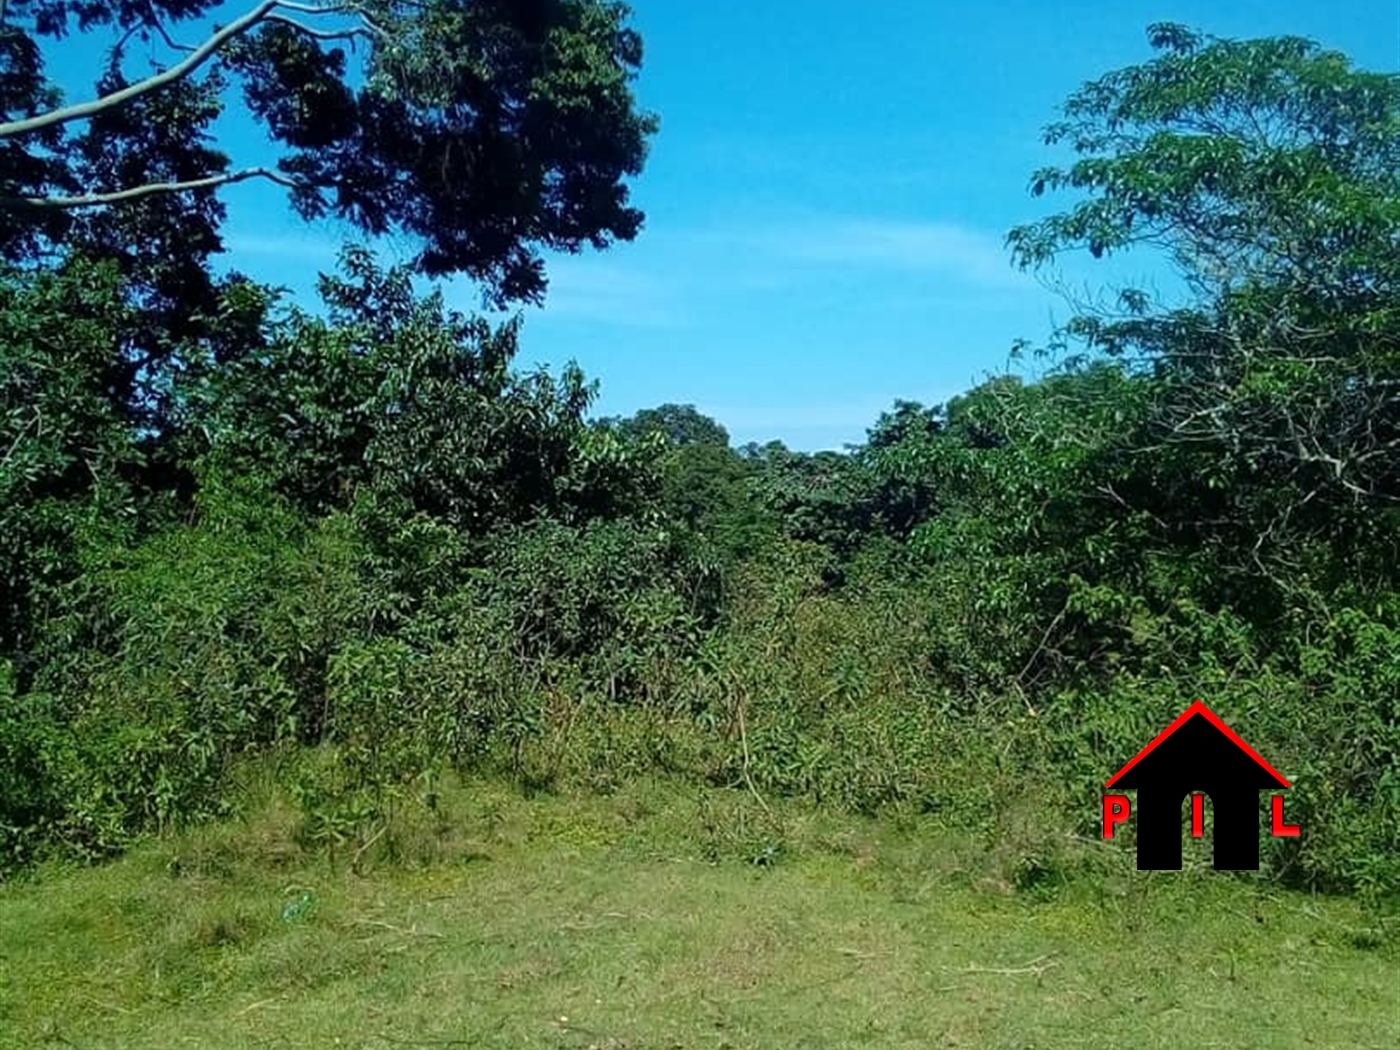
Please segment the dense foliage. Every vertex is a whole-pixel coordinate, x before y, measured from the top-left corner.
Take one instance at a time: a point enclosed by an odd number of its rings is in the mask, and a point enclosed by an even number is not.
[[[419,243],[414,267],[427,275],[462,274],[478,279],[496,302],[540,301],[547,286],[540,249],[575,251],[635,238],[644,217],[630,202],[626,179],[641,172],[656,119],[638,109],[631,89],[643,52],[625,5],[607,0],[351,0],[323,3],[265,0],[232,14],[217,0],[89,1],[9,0],[0,17],[0,257],[33,260],[68,245],[118,260],[146,311],[172,324],[213,302],[207,259],[221,249],[219,187],[256,178],[285,188],[298,215],[308,219],[332,216],[368,234],[399,233]],[[45,70],[55,46],[75,32],[107,44],[107,61],[88,96],[71,103]],[[236,84],[245,107],[280,153],[276,165],[233,166],[214,138],[216,123],[234,97]],[[145,69],[137,60],[138,41],[151,60]]]
[[[940,407],[899,402],[847,453],[796,453],[777,443],[734,450],[723,427],[687,405],[664,405],[627,419],[588,420],[592,389],[574,369],[556,377],[514,369],[519,328],[458,315],[361,249],[347,249],[314,314],[243,278],[213,285],[196,323],[151,325],[141,274],[86,240],[54,264],[0,273],[0,865],[13,867],[55,850],[103,857],[147,830],[235,806],[239,771],[250,756],[282,754],[311,838],[357,850],[385,831],[403,805],[438,805],[437,779],[455,768],[503,767],[533,784],[609,785],[640,770],[661,770],[872,811],[891,805],[943,812],[1004,844],[1018,813],[1033,812],[1017,863],[1030,882],[1064,861],[1066,833],[1095,834],[1102,780],[1192,701],[1204,698],[1297,783],[1288,804],[1305,837],[1269,840],[1264,878],[1379,896],[1400,888],[1400,399],[1400,297],[1393,245],[1400,230],[1400,85],[1299,40],[1221,41],[1160,25],[1154,60],[1087,85],[1048,134],[1079,158],[1034,176],[1033,190],[1076,189],[1071,209],[1010,235],[1026,266],[1083,245],[1096,255],[1147,242],[1177,265],[1190,299],[1166,305],[1124,288],[1121,313],[1078,316],[1052,344],[1077,349],[1041,382],[1001,376]],[[158,342],[178,368],[138,385],[129,348]]]

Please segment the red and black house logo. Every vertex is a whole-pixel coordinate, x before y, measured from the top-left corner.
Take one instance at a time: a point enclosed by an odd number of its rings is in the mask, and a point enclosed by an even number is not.
[[[1192,799],[1192,835],[1204,836],[1204,798],[1210,798],[1213,817],[1213,867],[1217,870],[1257,870],[1260,862],[1259,846],[1260,790],[1290,788],[1289,782],[1203,703],[1197,701],[1115,774],[1105,787],[1137,790],[1137,869],[1142,870],[1180,870],[1182,866],[1182,802],[1189,793]],[[1132,808],[1126,794],[1107,794],[1103,806],[1104,838],[1113,839],[1116,826],[1129,820]],[[1272,795],[1272,834],[1285,837],[1300,835],[1299,826],[1284,824],[1283,795]]]

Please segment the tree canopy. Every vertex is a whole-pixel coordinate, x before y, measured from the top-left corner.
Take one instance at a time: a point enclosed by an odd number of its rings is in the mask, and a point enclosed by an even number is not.
[[[1400,501],[1400,253],[1400,77],[1354,69],[1346,57],[1298,37],[1232,40],[1213,38],[1171,23],[1148,32],[1159,57],[1091,82],[1066,102],[1063,120],[1047,128],[1047,142],[1068,144],[1080,159],[1035,173],[1031,191],[1076,190],[1083,198],[1068,210],[1012,231],[1009,242],[1023,266],[1040,266],[1066,250],[1086,248],[1095,256],[1143,245],[1163,251],[1186,279],[1193,299],[1168,309],[1137,289],[1120,290],[1121,312],[1079,316],[1066,333],[1093,351],[1150,369],[1157,382],[1149,445],[1159,455],[1180,452],[1223,493],[1271,493],[1248,513],[1251,530],[1262,531],[1261,553],[1296,529],[1328,531]]]
[[[136,233],[186,245],[176,256],[194,267],[219,247],[217,187],[254,178],[282,184],[303,217],[334,216],[369,234],[403,233],[420,243],[413,265],[427,275],[462,273],[483,282],[498,302],[541,299],[546,285],[540,250],[574,251],[634,238],[644,217],[629,201],[627,179],[641,172],[655,118],[639,110],[631,88],[643,55],[626,6],[606,0],[360,0],[320,3],[261,0],[210,31],[206,26],[224,11],[215,0],[129,1],[10,0],[0,13],[0,251],[10,258],[29,257],[57,243],[119,245]],[[104,34],[111,42],[108,60],[88,97],[69,103],[45,75],[44,46],[73,34]],[[282,154],[274,165],[238,165],[211,139],[213,124],[231,101],[236,84],[246,109]],[[136,40],[147,40],[157,56],[155,72],[134,73]]]

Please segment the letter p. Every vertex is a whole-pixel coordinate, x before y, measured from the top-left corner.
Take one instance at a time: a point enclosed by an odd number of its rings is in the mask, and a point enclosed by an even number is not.
[[[1113,794],[1104,796],[1103,809],[1104,838],[1110,840],[1114,838],[1115,826],[1126,822],[1131,814],[1130,800],[1124,795]]]

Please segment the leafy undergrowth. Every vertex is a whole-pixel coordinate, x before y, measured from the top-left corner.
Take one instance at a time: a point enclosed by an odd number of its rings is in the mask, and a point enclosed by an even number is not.
[[[849,1047],[1384,1047],[1400,1046],[1400,955],[1382,920],[1365,916],[1354,902],[1280,893],[1211,873],[1139,875],[1120,863],[1065,879],[1022,879],[991,852],[922,818],[859,820],[788,805],[770,809],[749,795],[641,781],[606,797],[525,796],[500,784],[475,782],[448,791],[438,823],[385,834],[357,856],[302,849],[295,809],[272,796],[244,819],[152,842],[99,869],[42,871],[33,880],[0,888],[0,1026],[6,1046],[79,1048],[464,1047],[654,1048]]]

